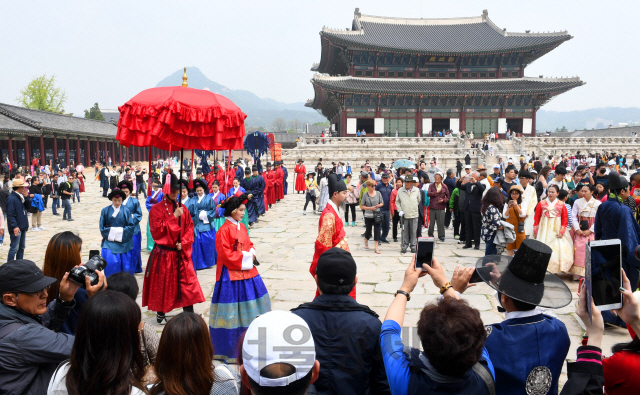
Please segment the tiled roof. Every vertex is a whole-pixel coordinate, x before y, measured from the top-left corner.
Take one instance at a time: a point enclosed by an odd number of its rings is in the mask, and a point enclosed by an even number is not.
[[[474,54],[515,51],[553,46],[573,37],[565,31],[546,33],[513,33],[497,27],[488,17],[486,11],[480,17],[443,19],[423,19],[393,18],[362,15],[357,8],[351,30],[339,30],[324,28],[320,34],[334,42],[359,48],[378,50],[401,50],[425,53],[458,54]]]
[[[615,137],[631,137],[634,135],[631,133],[636,133],[636,135],[640,135],[640,126],[632,126],[628,127],[619,127],[603,129],[585,130],[578,130],[573,132],[563,133],[553,133],[552,136],[555,137],[592,137],[596,138]]]
[[[0,112],[6,116],[37,129],[45,131],[76,134],[107,138],[115,138],[117,130],[117,126],[109,122],[99,121],[71,116],[36,110],[0,103]]]
[[[111,120],[117,124],[119,117],[120,113],[117,109],[115,110],[101,110],[101,112],[103,116],[107,122],[111,122]]]
[[[522,93],[547,93],[559,91],[565,91],[584,84],[579,78],[535,78],[529,77],[509,79],[484,79],[480,80],[462,79],[403,79],[383,78],[331,77],[316,75],[310,82],[330,91],[357,93],[387,93],[410,94],[445,95],[476,95]]]
[[[40,134],[40,131],[20,122],[15,120],[0,113],[0,132],[8,132],[30,134]]]

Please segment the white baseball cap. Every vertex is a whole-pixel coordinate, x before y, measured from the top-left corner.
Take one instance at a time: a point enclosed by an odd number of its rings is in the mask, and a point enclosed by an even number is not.
[[[617,162],[613,159],[609,161],[608,164],[609,166],[617,164],[615,163]]]
[[[495,164],[493,168],[495,169],[499,169],[502,167],[498,164]]]
[[[466,164],[465,169],[471,169],[471,165],[467,165]]]
[[[262,387],[277,387],[286,386],[306,376],[310,372],[314,365],[316,357],[315,346],[312,334],[306,322],[300,317],[288,311],[275,310],[259,316],[251,323],[245,335],[242,348],[243,365],[248,376]],[[261,369],[276,363],[285,363],[291,365],[295,368],[295,372],[289,376],[278,378],[267,378],[260,375]]]

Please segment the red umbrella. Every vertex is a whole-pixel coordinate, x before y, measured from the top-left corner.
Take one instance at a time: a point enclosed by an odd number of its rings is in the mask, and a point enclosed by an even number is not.
[[[187,76],[185,67],[182,86],[162,87],[148,89],[141,92],[119,108],[120,114],[116,139],[124,146],[155,147],[164,150],[181,149],[180,170],[179,179],[182,175],[183,157],[183,149],[225,150],[243,149],[243,142],[245,135],[244,121],[247,116],[231,100],[212,92],[187,87]],[[180,265],[178,265],[178,294],[180,300]],[[151,170],[151,152],[149,152],[149,170]],[[178,198],[178,206],[182,205]]]
[[[211,150],[226,150],[243,149],[243,140],[245,136],[244,120],[247,116],[230,100],[213,92],[180,86],[161,87],[144,90],[119,108],[120,114],[116,139],[124,146],[151,146],[165,150],[173,148]]]

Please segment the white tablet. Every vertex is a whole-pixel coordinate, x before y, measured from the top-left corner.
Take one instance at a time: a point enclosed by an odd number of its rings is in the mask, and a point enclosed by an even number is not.
[[[617,239],[605,240],[591,241],[589,245],[591,252],[591,286],[594,303],[600,311],[606,311],[614,309],[618,309],[622,307],[622,295],[619,289],[622,285],[622,270],[621,241]]]

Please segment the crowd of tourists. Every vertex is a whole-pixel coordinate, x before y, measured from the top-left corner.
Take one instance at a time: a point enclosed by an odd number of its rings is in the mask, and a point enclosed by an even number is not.
[[[576,312],[587,330],[574,362],[567,364],[568,380],[562,385],[561,394],[634,394],[638,385],[640,306],[633,293],[638,287],[638,262],[633,261],[634,240],[628,229],[640,229],[635,216],[635,176],[607,154],[591,165],[591,157],[561,158],[546,164],[533,155],[530,159],[499,161],[490,176],[484,166],[466,165],[458,178],[455,169],[441,170],[435,157],[407,167],[373,166],[367,161],[355,175],[350,162],[321,163],[308,173],[302,160],[297,161],[293,191],[305,194],[305,209],[310,202],[320,216],[310,272],[317,287],[315,298],[289,311],[272,311],[268,290],[258,273],[259,254],[249,235],[251,225],[287,195],[287,171],[281,162],[251,165],[241,160],[228,164],[226,172],[219,162],[182,163],[186,171],[178,176],[175,160],[156,162],[149,172],[147,247],[151,252],[143,275],[141,306],[135,301],[140,291],[134,273],[143,271],[141,259],[141,205],[138,192],[146,190],[143,169],[124,168],[122,172],[98,165],[96,175],[110,204],[102,210],[99,223],[103,248],[85,264],[81,261],[82,239],[72,232],[54,234],[47,247],[42,270],[21,255],[0,266],[0,394],[382,394],[446,393],[451,394],[558,394],[560,377],[571,346],[566,326],[548,311],[568,305],[573,297],[568,289],[561,292],[554,285],[562,280],[547,271],[584,276],[584,268],[564,243],[575,243],[575,236],[565,237],[567,227],[586,242],[594,238],[623,238],[623,249],[632,249],[624,263],[623,306],[614,315],[629,328],[630,342],[613,346],[611,358],[603,358],[602,341],[605,319],[581,287]],[[345,226],[357,226],[356,206],[361,210],[365,248],[379,252],[392,236],[401,253],[416,252],[416,241],[423,233],[445,242],[445,229],[453,226],[455,240],[478,250],[483,239],[486,257],[478,259],[476,268],[493,268],[482,280],[496,291],[498,302],[506,313],[504,322],[485,326],[479,312],[460,297],[469,287],[474,269],[457,266],[449,279],[436,254],[431,265],[416,268],[414,255],[383,320],[367,306],[357,302],[358,269],[346,239]],[[428,276],[441,297],[423,307],[419,319],[413,345],[403,332],[406,305],[421,277]],[[216,265],[216,282],[211,297],[208,324],[192,307],[206,300],[195,271]],[[25,210],[34,200],[17,177],[12,177],[12,205]],[[151,310],[165,327],[161,335],[143,322],[141,307]],[[598,216],[616,220],[620,226],[601,226]],[[594,186],[606,182],[606,193],[600,197]],[[184,310],[170,319],[165,314],[180,307]],[[607,234],[611,227],[626,234]],[[570,267],[562,260],[571,255]],[[599,205],[589,202],[606,197]]]

